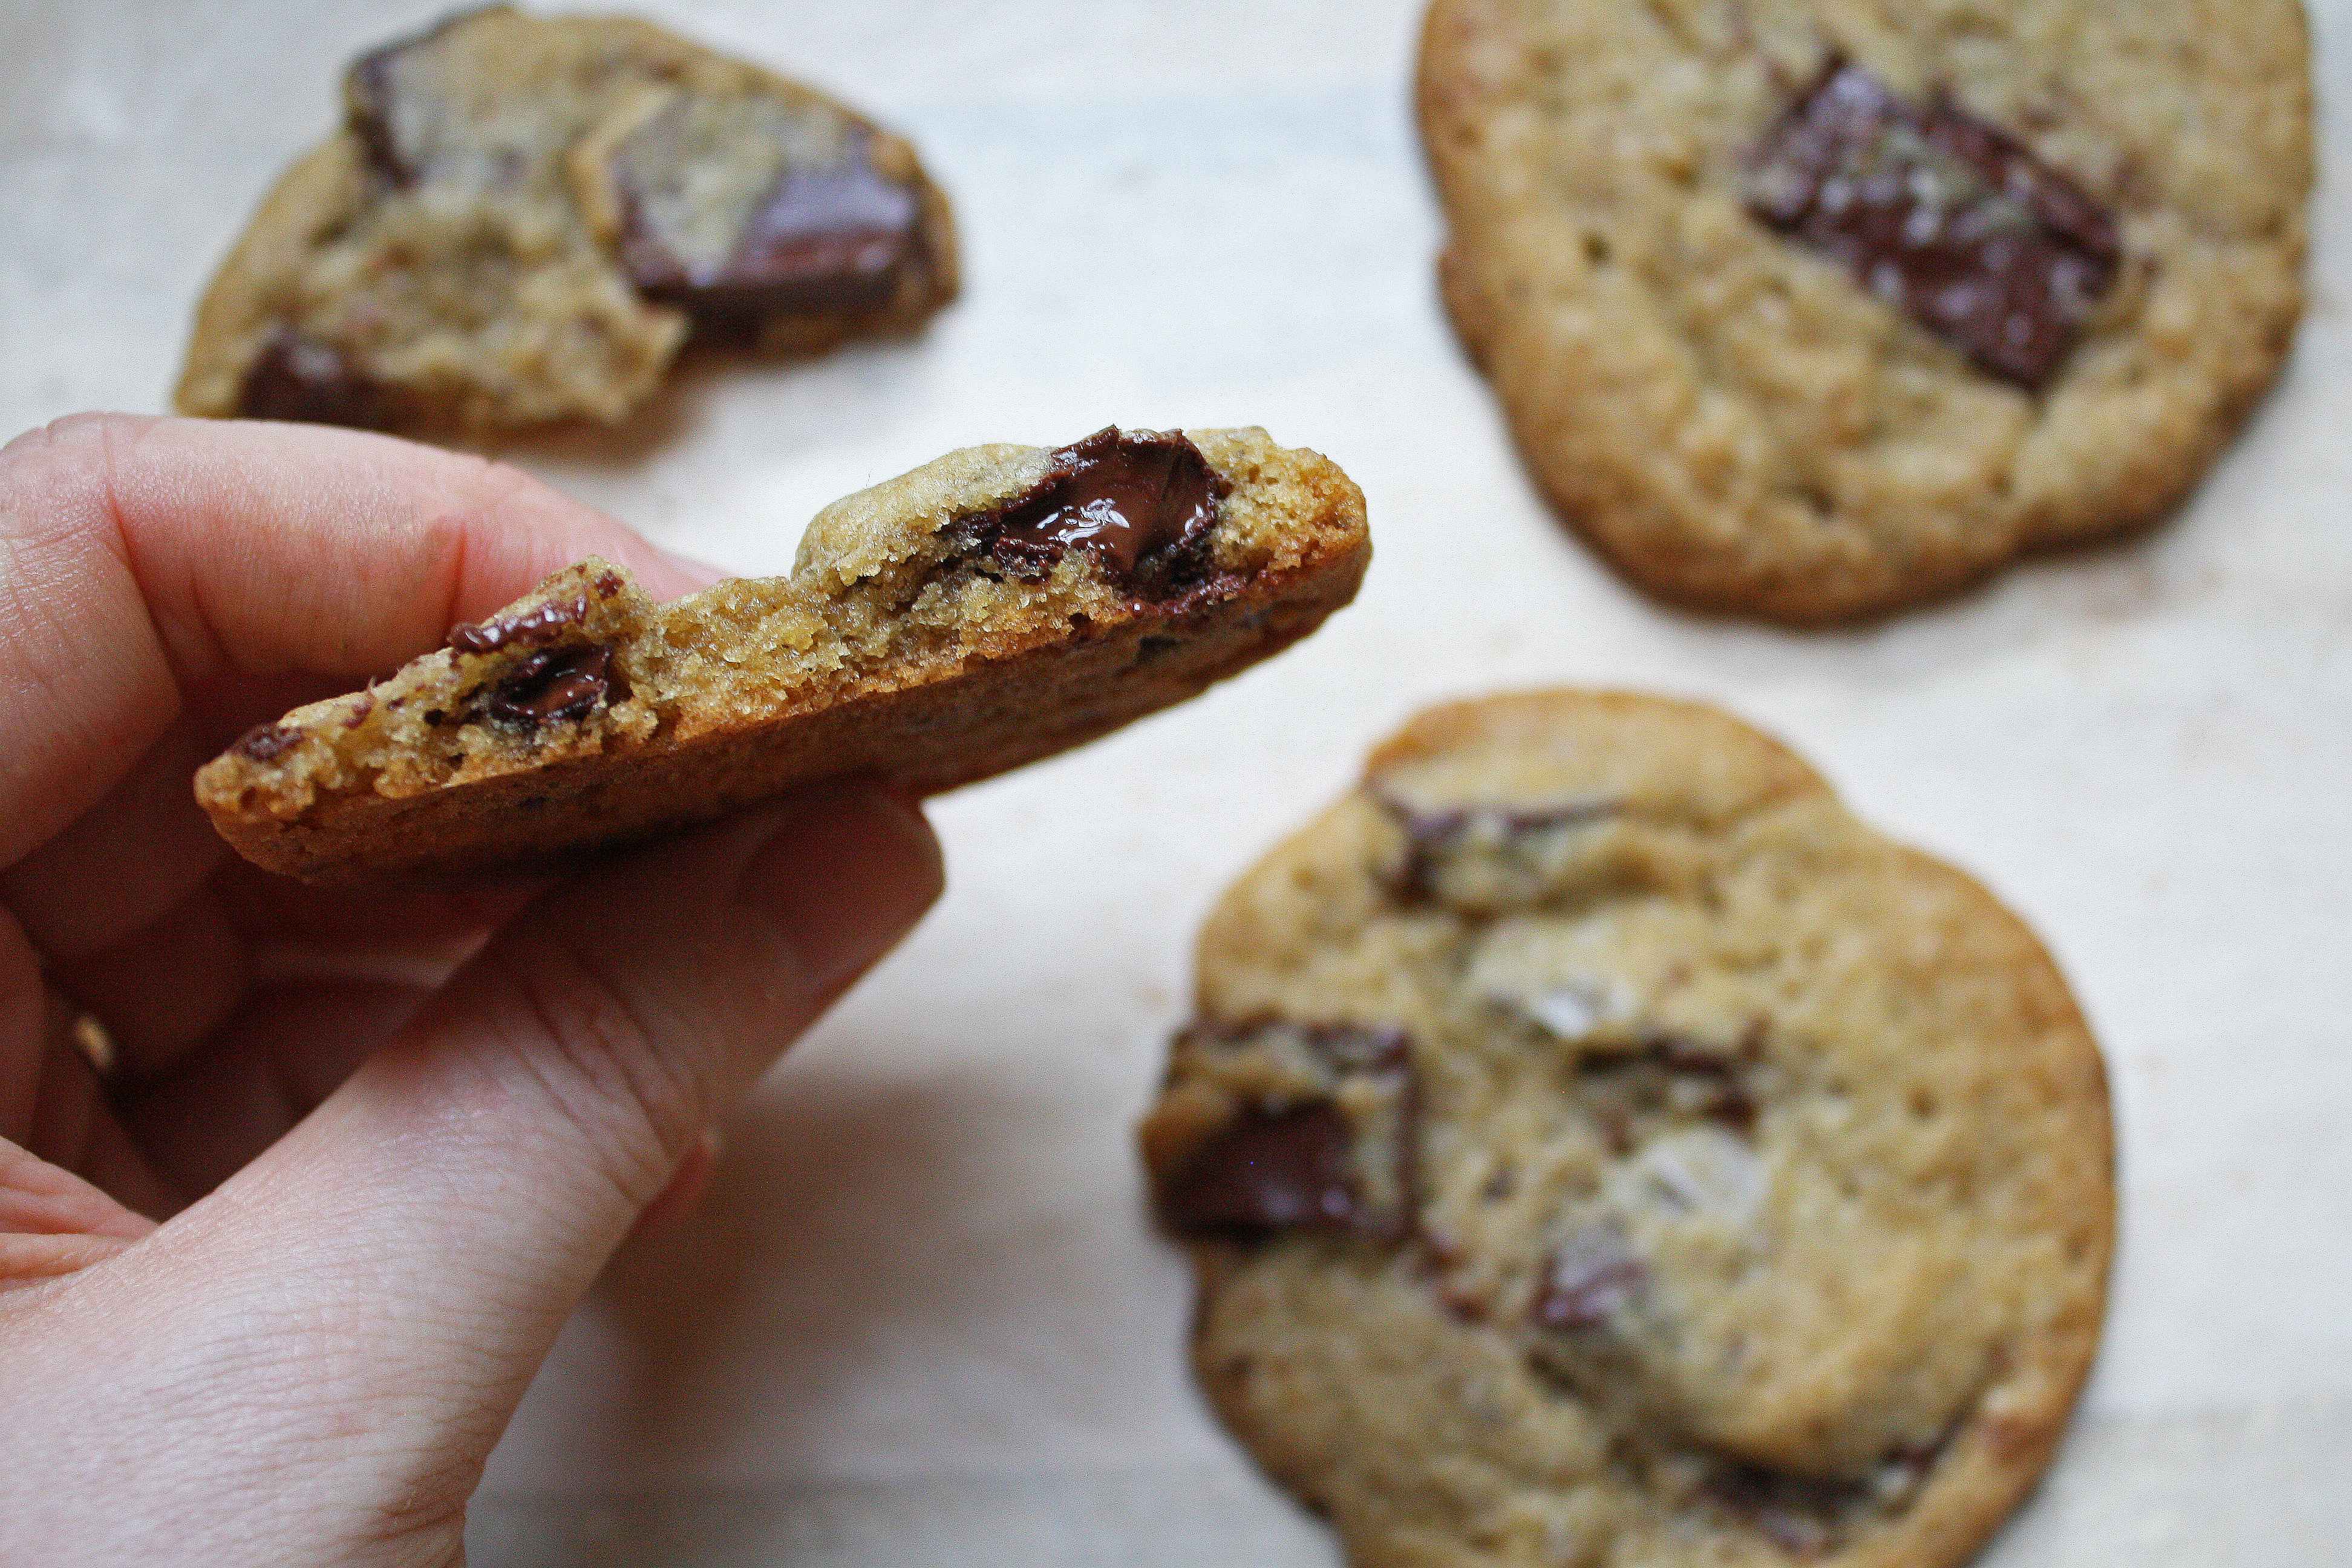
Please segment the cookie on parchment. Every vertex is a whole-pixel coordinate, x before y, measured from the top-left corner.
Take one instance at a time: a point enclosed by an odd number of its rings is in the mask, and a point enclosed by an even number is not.
[[[2196,480],[2278,369],[2297,318],[2313,150],[2305,22],[2296,0],[2150,0],[2118,6],[2094,0],[1926,0],[1898,7],[1814,0],[1435,0],[1426,20],[1419,79],[1419,117],[1451,230],[1439,277],[1450,314],[1494,386],[1530,469],[1566,521],[1639,585],[1678,604],[1800,624],[1863,617],[1954,589],[2023,551],[2089,539],[2160,514]]]
[[[184,414],[298,419],[387,428],[483,428],[572,420],[617,421],[645,400],[689,334],[807,353],[853,336],[912,329],[957,291],[957,261],[950,208],[905,142],[814,90],[625,16],[532,17],[503,5],[465,13],[361,58],[346,74],[344,126],[281,178],[216,276],[203,303],[175,403]]]
[[[624,570],[593,560],[570,568],[483,623],[453,628],[446,646],[362,691],[308,706],[251,731],[196,774],[196,797],[240,853],[268,868],[322,882],[466,879],[537,867],[719,815],[824,776],[874,773],[918,794],[942,791],[1060,752],[1185,698],[1301,638],[1352,597],[1370,557],[1361,491],[1318,453],[1277,447],[1259,429],[1158,433],[1105,430],[1063,449],[976,446],[833,504],[811,522],[790,578],[730,580],[666,605],[653,605]]]
[[[1188,1243],[1198,1270],[1195,1371],[1220,1415],[1276,1479],[1333,1521],[1359,1568],[1714,1568],[1807,1562],[1858,1568],[1947,1568],[1981,1544],[2045,1468],[2095,1352],[2113,1235],[2112,1142],[2101,1058],[2062,978],[2031,932],[1972,879],[1860,825],[1799,757],[1717,710],[1640,696],[1556,690],[1432,710],[1374,753],[1362,786],[1276,850],[1224,896],[1200,939],[1197,1020],[1176,1038],[1165,1087],[1139,1133],[1163,1223]]]

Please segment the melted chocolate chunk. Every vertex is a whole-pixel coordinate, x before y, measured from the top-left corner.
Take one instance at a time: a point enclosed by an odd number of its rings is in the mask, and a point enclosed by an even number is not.
[[[780,313],[814,313],[876,308],[890,300],[906,269],[919,258],[919,200],[913,188],[885,177],[871,162],[871,137],[854,137],[842,162],[822,169],[784,169],[745,215],[732,247],[719,265],[694,265],[682,258],[679,245],[661,231],[643,190],[631,183],[629,165],[617,158],[614,166],[624,210],[620,260],[631,281],[648,297],[686,309],[702,326],[721,328]]]
[[[2039,387],[2053,376],[2095,300],[2115,281],[2121,254],[2114,217],[2077,185],[2003,132],[1969,114],[1942,95],[1924,109],[1906,103],[1858,67],[1835,60],[1770,130],[1750,156],[1749,207],[1760,220],[1839,259],[1864,285],[1969,353],[1983,369],[2027,387]]]
[[[1123,432],[1110,426],[1051,455],[1047,473],[1031,490],[988,511],[961,518],[955,525],[976,552],[984,553],[1009,574],[1028,582],[1042,579],[1070,546],[1085,548],[1117,584],[1147,598],[1167,598],[1207,572],[1207,538],[1227,485],[1181,433]]]
[[[1362,1225],[1367,1216],[1351,1156],[1353,1133],[1348,1119],[1335,1104],[1318,1101],[1276,1110],[1249,1110],[1195,1150],[1161,1190],[1161,1210],[1169,1227],[1183,1234],[1254,1237],[1289,1227],[1349,1228]]]
[[[268,763],[289,750],[302,739],[301,731],[292,727],[266,722],[249,729],[233,743],[231,750],[256,762]]]
[[[1287,1227],[1349,1229],[1386,1240],[1402,1240],[1412,1232],[1417,1205],[1414,1157],[1419,1110],[1409,1037],[1395,1026],[1349,1023],[1307,1023],[1267,1017],[1235,1025],[1200,1020],[1180,1033],[1173,1059],[1215,1074],[1255,1060],[1294,1082],[1278,1095],[1245,1104],[1175,1161],[1160,1181],[1160,1212],[1171,1230],[1254,1239]]]
[[[391,428],[404,422],[407,401],[397,389],[365,375],[332,347],[283,328],[270,336],[245,377],[236,411],[243,417],[320,423],[371,429]]]
[[[562,649],[543,649],[530,655],[488,693],[483,709],[493,721],[528,731],[551,723],[580,719],[604,701],[615,684],[609,649],[592,646]]]
[[[1570,1331],[1597,1328],[1631,1302],[1652,1276],[1647,1264],[1631,1250],[1622,1233],[1611,1224],[1591,1225],[1573,1234],[1544,1265],[1538,1289],[1528,1307],[1529,1319],[1542,1327]]]
[[[449,647],[470,654],[486,654],[509,646],[537,647],[554,641],[569,628],[584,621],[590,610],[590,591],[584,588],[570,599],[551,601],[519,614],[478,624],[460,624],[452,627],[446,640]],[[618,575],[609,573],[599,575],[593,586],[598,597],[609,597],[621,587]]]

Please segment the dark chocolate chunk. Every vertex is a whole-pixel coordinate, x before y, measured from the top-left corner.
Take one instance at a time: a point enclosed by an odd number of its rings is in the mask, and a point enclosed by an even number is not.
[[[484,5],[459,9],[418,33],[387,43],[356,58],[346,72],[344,89],[346,122],[361,143],[371,169],[394,187],[411,186],[425,174],[425,147],[433,104],[418,101],[420,95],[404,91],[400,79],[404,69],[428,54],[431,47],[461,24],[493,6]]]
[[[592,646],[561,649],[543,649],[530,656],[488,691],[483,709],[495,721],[523,730],[583,718],[606,699],[614,683],[610,649]]]
[[[1820,1557],[1839,1542],[1843,1525],[1869,1504],[1869,1494],[1864,1483],[1800,1478],[1753,1465],[1726,1462],[1715,1468],[1704,1485],[1719,1505],[1760,1532],[1786,1555],[1802,1561]]]
[[[1418,1101],[1408,1035],[1394,1026],[1349,1023],[1301,1023],[1269,1017],[1236,1025],[1201,1020],[1182,1030],[1175,1043],[1174,1060],[1218,1071],[1254,1058],[1293,1079],[1305,1068],[1306,1079],[1276,1096],[1239,1106],[1227,1121],[1162,1170],[1159,1196],[1165,1222],[1177,1231],[1253,1238],[1288,1226],[1350,1229],[1388,1240],[1402,1240],[1412,1230],[1417,1204],[1414,1164]]]
[[[367,376],[332,347],[282,327],[271,334],[247,373],[240,392],[237,412],[243,417],[320,423],[371,429],[391,428],[404,423],[408,401],[398,389]]]
[[[1537,834],[1601,820],[1621,809],[1613,799],[1590,799],[1538,807],[1469,805],[1423,809],[1398,796],[1376,789],[1375,797],[1407,836],[1408,852],[1393,875],[1397,893],[1407,900],[1433,898],[1441,862],[1458,852],[1484,846],[1507,847]]]
[[[247,730],[231,745],[233,751],[256,762],[270,762],[290,749],[302,739],[301,731],[289,726],[266,722]]]
[[[415,183],[420,171],[403,155],[393,129],[394,99],[393,63],[396,56],[420,40],[400,40],[358,58],[350,67],[345,79],[346,120],[353,134],[359,141],[369,166],[394,187],[405,187]]]
[[[1748,205],[1759,219],[1839,259],[1866,287],[1965,351],[1985,370],[2022,385],[2038,388],[2053,376],[2095,300],[2113,284],[2121,252],[2113,216],[2069,177],[2039,160],[2025,145],[1940,95],[1925,108],[1907,104],[1855,65],[1835,60],[1766,134],[1750,157]]]
[[[1588,1226],[1570,1236],[1543,1266],[1538,1288],[1528,1309],[1530,1319],[1545,1328],[1573,1331],[1598,1327],[1631,1302],[1650,1279],[1650,1268],[1632,1250],[1621,1230],[1605,1223]]]
[[[486,654],[509,646],[539,647],[555,640],[568,629],[584,621],[590,609],[589,590],[583,589],[569,600],[551,601],[517,615],[478,624],[460,624],[452,627],[446,638],[448,647],[470,654]],[[598,597],[609,597],[620,589],[620,580],[616,574],[601,574],[593,585]]]
[[[955,523],[975,553],[984,554],[1009,574],[1030,582],[1043,578],[1070,546],[1085,548],[1115,582],[1148,598],[1164,598],[1201,576],[1207,569],[1207,539],[1226,486],[1192,443],[1180,433],[1127,432],[1110,426],[1051,455],[1047,473],[1030,491],[985,512],[969,515]]]
[[[1633,1116],[1637,1112],[1676,1112],[1710,1121],[1744,1138],[1752,1135],[1760,1107],[1744,1079],[1746,1066],[1761,1058],[1751,1034],[1736,1051],[1725,1051],[1673,1035],[1653,1035],[1629,1045],[1585,1049],[1577,1063],[1587,1082],[1587,1098],[1612,1147],[1622,1152],[1635,1142]]]
[[[1315,1050],[1343,1072],[1392,1072],[1403,1070],[1410,1062],[1410,1036],[1397,1025],[1298,1024],[1294,1026]]]
[[[1367,1215],[1352,1159],[1353,1131],[1345,1114],[1330,1102],[1318,1101],[1276,1110],[1248,1110],[1195,1150],[1163,1187],[1160,1196],[1163,1217],[1171,1228],[1183,1234],[1256,1236],[1272,1230],[1295,1227],[1348,1228],[1360,1225]]]
[[[680,255],[684,247],[662,231],[631,161],[616,158],[613,166],[625,214],[619,259],[630,280],[646,296],[684,308],[702,324],[718,326],[779,314],[809,314],[875,308],[890,300],[906,269],[919,258],[919,203],[913,188],[883,175],[872,163],[872,136],[863,132],[851,137],[838,163],[817,169],[786,167],[745,214],[733,246],[717,265],[695,265]]]

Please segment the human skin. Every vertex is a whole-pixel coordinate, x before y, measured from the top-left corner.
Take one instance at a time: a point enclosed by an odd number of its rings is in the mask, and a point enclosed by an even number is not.
[[[625,562],[657,596],[687,592],[712,577],[509,468],[378,437],[328,428],[86,416],[60,422],[0,448],[0,1563],[446,1564],[463,1562],[463,1515],[486,1458],[572,1307],[632,1226],[682,1208],[709,1170],[716,1127],[783,1048],[919,918],[941,888],[938,847],[914,805],[865,783],[834,784],[547,885],[484,892],[355,897],[274,879],[229,856],[189,795],[192,770],[247,726],[397,667],[584,554]],[[83,1012],[104,1024],[116,1060],[102,1079],[72,1037]]]

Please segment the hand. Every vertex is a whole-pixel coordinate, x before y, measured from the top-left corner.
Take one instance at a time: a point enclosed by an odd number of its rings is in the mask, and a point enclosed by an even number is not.
[[[394,668],[586,553],[626,562],[657,597],[699,586],[703,574],[512,469],[377,437],[310,427],[83,416],[22,437],[0,452],[0,1563],[428,1564],[461,1563],[464,1511],[486,1458],[570,1308],[649,1204],[676,1205],[709,1165],[709,1131],[791,1040],[918,918],[941,886],[936,843],[914,806],[869,784],[832,784],[534,890],[363,898],[284,884],[228,857],[190,796],[192,771],[246,726]],[[100,1024],[115,1056],[103,1079],[73,1041],[95,1039]]]

